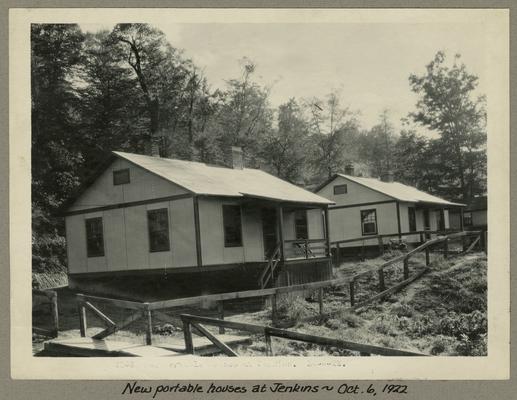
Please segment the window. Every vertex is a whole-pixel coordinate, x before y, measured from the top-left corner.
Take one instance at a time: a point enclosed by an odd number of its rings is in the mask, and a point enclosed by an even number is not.
[[[164,209],[149,210],[147,214],[148,218],[149,242],[150,252],[170,251],[169,234],[168,211],[165,207]]]
[[[463,215],[463,222],[464,226],[472,226],[473,224],[472,217],[472,213],[470,212],[465,212]]]
[[[362,235],[377,235],[377,225],[376,212],[375,208],[370,210],[361,210],[361,219]]]
[[[86,230],[87,252],[87,257],[100,257],[104,256],[103,224],[101,217],[85,219]]]
[[[308,231],[307,218],[307,214],[306,210],[296,210],[295,213],[295,235],[296,239],[308,239]]]
[[[410,232],[414,232],[417,230],[416,227],[416,215],[415,208],[413,207],[408,207],[408,212],[409,230]]]
[[[113,184],[116,185],[126,184],[130,182],[130,176],[129,169],[123,169],[121,170],[117,170],[113,171]]]
[[[242,235],[241,214],[240,205],[223,205],[223,215],[224,235],[225,247],[242,247]]]
[[[346,194],[347,192],[347,184],[344,184],[340,185],[336,185],[333,187],[334,193],[334,195]]]

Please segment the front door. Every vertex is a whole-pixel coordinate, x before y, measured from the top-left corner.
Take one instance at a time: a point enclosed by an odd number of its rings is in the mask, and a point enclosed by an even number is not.
[[[430,230],[430,216],[428,208],[423,210],[424,220],[424,230]],[[431,235],[427,234],[426,234],[426,238],[429,239]]]
[[[275,209],[267,208],[262,208],[262,222],[263,238],[265,258],[269,258],[271,256],[277,244],[277,214]]]

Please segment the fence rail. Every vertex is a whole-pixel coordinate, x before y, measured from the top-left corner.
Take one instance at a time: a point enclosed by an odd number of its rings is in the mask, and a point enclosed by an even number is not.
[[[261,334],[265,337],[266,347],[266,355],[273,356],[274,352],[272,345],[271,337],[277,337],[292,340],[316,344],[322,346],[331,346],[352,351],[359,352],[361,356],[379,355],[386,356],[426,356],[424,354],[383,347],[347,341],[340,339],[311,335],[268,326],[253,324],[221,320],[213,318],[197,316],[183,313],[180,317],[184,326],[184,335],[187,353],[194,354],[195,350],[193,345],[192,330],[192,325],[196,328],[226,355],[234,357],[239,355],[218,339],[203,326],[209,325],[244,331],[256,334]]]
[[[318,291],[319,313],[323,316],[323,289],[332,286],[348,286],[349,292],[350,308],[355,309],[382,298],[401,289],[426,273],[429,269],[431,247],[442,245],[445,258],[449,255],[448,245],[450,240],[463,239],[469,236],[478,236],[468,247],[464,247],[465,251],[471,251],[475,245],[479,242],[482,232],[476,231],[460,232],[429,240],[416,248],[406,253],[387,261],[377,268],[360,273],[353,276],[296,285],[207,295],[151,302],[146,303],[95,296],[77,294],[77,301],[80,318],[80,328],[81,336],[85,336],[87,325],[86,314],[87,310],[95,314],[105,323],[106,327],[103,331],[93,337],[101,340],[141,318],[146,322],[146,344],[152,344],[152,317],[177,325],[179,319],[160,311],[170,308],[200,304],[204,302],[217,302],[221,334],[225,327],[237,326],[235,322],[224,321],[224,301],[257,297],[270,297],[272,312],[272,321],[276,322],[276,311],[277,296],[286,293],[311,290]],[[134,310],[135,312],[118,325],[91,303],[93,301],[106,302],[119,307]],[[358,301],[357,295],[359,290],[360,278],[376,274],[379,281],[379,293],[365,300]],[[403,280],[392,287],[386,289],[385,280],[385,270],[397,264],[402,262],[403,268]],[[425,252],[425,268],[411,277],[409,274],[409,259],[419,252]],[[192,324],[188,327],[203,333],[203,327]]]

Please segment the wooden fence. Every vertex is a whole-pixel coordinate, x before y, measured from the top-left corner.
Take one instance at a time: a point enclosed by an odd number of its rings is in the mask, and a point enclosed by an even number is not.
[[[43,299],[43,303],[48,303],[50,311],[51,319],[51,329],[33,326],[32,329],[36,334],[53,338],[58,336],[59,322],[58,308],[57,293],[52,290],[44,290],[32,289],[33,302],[35,298],[39,298]]]
[[[436,238],[428,241],[406,253],[387,261],[375,269],[363,272],[350,277],[314,282],[297,285],[215,294],[151,302],[146,303],[95,296],[77,294],[77,301],[80,320],[80,328],[81,336],[85,337],[87,325],[86,311],[88,310],[98,316],[106,325],[105,329],[93,337],[97,339],[102,339],[129,325],[139,319],[144,318],[146,326],[146,341],[147,345],[152,345],[152,319],[155,318],[178,326],[179,319],[163,312],[163,310],[177,307],[197,305],[209,302],[217,303],[217,310],[220,320],[224,320],[224,301],[258,297],[270,297],[273,324],[276,320],[277,310],[277,296],[288,293],[306,291],[318,291],[319,314],[324,314],[323,289],[332,286],[348,286],[349,292],[350,309],[355,309],[394,293],[423,275],[429,270],[431,248],[440,245],[443,250],[443,256],[447,257],[451,254],[449,250],[449,241],[454,240],[463,240],[467,237],[472,236],[478,237],[464,251],[469,251],[479,243],[481,232],[473,231],[455,233],[451,235]],[[121,323],[117,324],[91,303],[93,302],[104,302],[120,308],[135,310],[132,314]],[[368,275],[377,275],[378,281],[378,293],[365,300],[357,301],[360,279]],[[393,267],[398,263],[402,263],[402,281],[389,288],[385,288],[385,272],[389,267]],[[410,258],[421,252],[425,252],[425,268],[410,277],[409,264]],[[220,332],[224,333],[225,324],[220,324]],[[193,325],[198,331],[203,332],[197,326]]]
[[[353,351],[359,352],[361,356],[379,355],[386,356],[425,356],[424,354],[389,348],[346,341],[345,340],[312,335],[302,333],[273,327],[253,324],[229,321],[186,314],[180,316],[183,323],[183,330],[187,353],[194,354],[195,350],[193,343],[192,332],[193,327],[202,335],[206,337],[218,348],[225,354],[231,357],[236,357],[238,354],[209,331],[208,331],[204,325],[210,325],[224,328],[244,331],[257,334],[264,336],[266,345],[266,356],[273,356],[274,354],[271,338],[275,337],[315,344],[322,346],[330,346]]]
[[[343,249],[342,244],[359,243],[361,248],[360,256],[364,256],[366,246],[365,241],[377,241],[377,246],[380,254],[384,254],[385,246],[390,244],[390,242],[384,239],[395,238],[401,239],[408,236],[419,236],[419,242],[422,244],[431,239],[432,235],[443,236],[449,236],[457,234],[468,234],[464,236],[475,235],[480,235],[479,246],[486,252],[487,243],[486,238],[486,232],[478,231],[474,231],[440,230],[430,231],[432,230],[421,230],[417,231],[399,233],[383,234],[379,235],[365,236],[355,238],[336,241],[330,243],[332,249],[334,249],[336,264],[340,266],[341,260],[341,249]],[[373,247],[376,245],[371,245],[367,247]],[[466,247],[464,243],[462,247]]]

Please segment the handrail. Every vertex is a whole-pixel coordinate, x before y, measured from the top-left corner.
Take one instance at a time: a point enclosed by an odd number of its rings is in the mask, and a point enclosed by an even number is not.
[[[189,325],[199,326],[200,323],[215,326],[246,331],[252,333],[266,335],[266,342],[271,343],[267,338],[273,336],[293,340],[302,341],[324,346],[342,347],[348,350],[360,352],[362,354],[374,354],[386,356],[426,356],[424,354],[372,345],[358,343],[344,340],[306,334],[273,327],[255,324],[236,322],[207,317],[198,316],[189,314],[180,314],[185,327],[184,331],[187,351],[193,354],[194,348],[188,344],[192,344],[191,332]],[[219,346],[216,342],[212,341],[215,345]],[[222,347],[221,351],[226,351]]]
[[[273,252],[259,278],[259,283],[262,288],[268,283],[269,279],[273,278],[274,271],[279,262],[278,258],[280,254],[281,244],[282,243],[278,243]],[[264,278],[268,278],[267,280]]]
[[[467,231],[459,232],[455,230],[437,230],[433,231],[429,230],[422,230],[418,231],[408,232],[374,235],[368,236],[363,236],[355,238],[336,241],[330,243],[331,247],[340,244],[348,243],[357,242],[368,240],[380,239],[384,238],[393,237],[411,236],[423,234],[451,235],[459,233],[479,234],[479,231]]]

